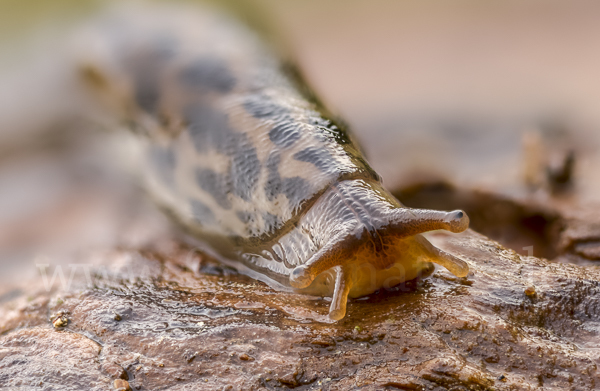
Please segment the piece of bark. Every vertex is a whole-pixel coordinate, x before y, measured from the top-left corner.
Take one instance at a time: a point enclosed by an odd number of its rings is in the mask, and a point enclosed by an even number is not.
[[[20,296],[2,304],[0,311],[0,383],[9,387],[59,386],[63,389],[108,389],[117,378],[127,378],[132,389],[205,390],[301,387],[308,389],[410,389],[419,390],[466,389],[479,390],[540,389],[593,389],[598,383],[600,299],[600,270],[521,256],[472,231],[456,236],[432,235],[434,242],[468,261],[472,271],[462,280],[439,268],[430,277],[350,302],[347,317],[338,323],[326,323],[327,300],[276,291],[263,284],[219,266],[186,246],[171,244],[140,252],[131,250],[104,255],[108,268],[86,281],[82,273],[69,292],[56,287],[53,291],[40,294],[32,304]],[[48,316],[60,311],[68,314],[68,326],[55,331]],[[127,377],[113,368],[117,366],[125,370]]]

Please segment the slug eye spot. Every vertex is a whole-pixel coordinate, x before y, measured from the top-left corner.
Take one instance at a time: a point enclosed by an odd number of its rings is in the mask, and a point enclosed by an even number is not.
[[[461,210],[456,210],[448,213],[448,220],[450,224],[450,230],[453,232],[461,232],[467,229],[469,225],[469,219],[467,215]]]

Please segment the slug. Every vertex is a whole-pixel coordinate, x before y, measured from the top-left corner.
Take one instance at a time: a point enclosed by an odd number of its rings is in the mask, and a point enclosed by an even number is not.
[[[255,34],[235,21],[211,12],[179,11],[165,8],[154,12],[116,14],[86,37],[86,54],[79,61],[84,75],[125,122],[134,136],[136,152],[143,161],[141,172],[149,192],[177,221],[227,259],[231,259],[258,273],[267,280],[301,293],[332,297],[329,318],[337,321],[345,316],[348,297],[356,298],[419,276],[432,270],[431,262],[441,265],[458,277],[465,277],[470,269],[464,261],[433,246],[421,233],[442,229],[457,233],[468,229],[469,219],[463,211],[448,212],[406,208],[384,188],[380,177],[368,164],[345,126],[330,115],[300,80]]]

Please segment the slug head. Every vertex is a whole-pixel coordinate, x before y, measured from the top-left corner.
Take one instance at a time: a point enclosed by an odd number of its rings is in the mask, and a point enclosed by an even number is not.
[[[384,220],[385,224],[374,227],[361,226],[355,230],[336,237],[316,253],[304,264],[295,268],[290,275],[290,284],[295,288],[307,293],[318,295],[332,295],[329,317],[337,321],[345,316],[347,297],[361,297],[382,288],[388,288],[432,271],[431,262],[441,265],[458,277],[465,277],[469,270],[468,265],[460,259],[435,247],[420,234],[429,231],[442,229],[457,233],[466,230],[469,224],[469,219],[463,211],[445,212],[404,208],[396,208],[388,211]]]

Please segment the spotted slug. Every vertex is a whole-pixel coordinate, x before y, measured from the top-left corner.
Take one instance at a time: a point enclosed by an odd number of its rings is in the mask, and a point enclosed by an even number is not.
[[[347,299],[363,296],[385,287],[416,278],[432,269],[431,262],[441,265],[458,277],[466,276],[469,269],[464,261],[433,246],[421,233],[442,229],[457,233],[468,229],[469,219],[463,211],[448,212],[406,208],[384,188],[380,177],[368,164],[345,126],[334,119],[290,70],[257,35],[237,22],[207,11],[177,11],[162,9],[140,15],[113,15],[90,36],[81,64],[84,74],[133,132],[138,155],[143,159],[142,174],[149,192],[177,221],[227,259],[234,260],[277,285],[302,293],[332,297],[329,318],[337,321],[345,316]]]

